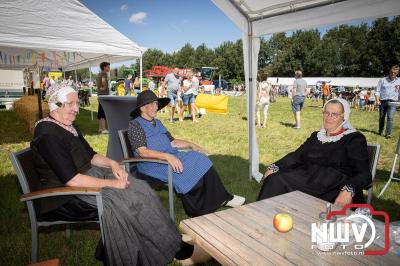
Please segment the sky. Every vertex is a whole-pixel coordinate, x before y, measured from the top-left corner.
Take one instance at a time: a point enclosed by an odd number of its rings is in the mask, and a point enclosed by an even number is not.
[[[81,2],[93,12],[119,31],[142,47],[159,49],[169,53],[180,50],[187,42],[196,47],[204,42],[208,48],[215,48],[225,41],[234,41],[242,37],[239,30],[230,19],[225,16],[210,0],[110,0],[106,1],[102,0],[81,0]]]
[[[170,53],[178,51],[188,42],[195,48],[204,42],[208,48],[215,48],[226,41],[235,41],[241,38],[241,33],[237,26],[218,8],[209,0],[80,0],[80,2],[105,21],[141,47],[157,49]],[[118,67],[123,64],[130,65],[133,61],[117,63],[111,67]],[[322,34],[334,26],[318,28]],[[349,24],[356,25],[362,22],[372,23],[370,19],[363,21],[356,21]],[[269,35],[264,37],[268,39]],[[96,67],[94,71],[99,70]],[[291,31],[286,34],[290,35]]]

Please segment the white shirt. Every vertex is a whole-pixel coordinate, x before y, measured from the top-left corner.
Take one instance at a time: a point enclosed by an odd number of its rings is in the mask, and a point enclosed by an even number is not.
[[[186,94],[184,95],[193,94],[192,82],[189,80],[187,79],[183,81],[183,86],[184,94]]]

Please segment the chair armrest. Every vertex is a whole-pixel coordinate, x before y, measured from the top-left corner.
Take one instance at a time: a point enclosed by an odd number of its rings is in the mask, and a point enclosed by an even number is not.
[[[168,162],[166,161],[155,159],[150,159],[135,157],[129,157],[131,158],[126,158],[119,162],[119,164],[133,163],[142,162],[151,162],[156,163],[167,164],[168,166]]]
[[[92,196],[100,195],[101,188],[79,187],[55,187],[57,188],[52,188],[44,189],[24,194],[20,197],[20,201],[23,202],[41,198],[51,197],[56,196],[77,195],[94,195]]]

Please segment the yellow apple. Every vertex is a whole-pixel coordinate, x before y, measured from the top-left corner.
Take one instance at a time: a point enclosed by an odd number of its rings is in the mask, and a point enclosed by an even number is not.
[[[275,215],[273,219],[273,224],[276,230],[283,233],[287,232],[291,230],[293,226],[293,220],[290,214],[286,213],[279,213]]]

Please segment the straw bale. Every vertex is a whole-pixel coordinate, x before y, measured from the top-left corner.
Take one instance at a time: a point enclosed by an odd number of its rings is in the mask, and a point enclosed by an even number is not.
[[[14,103],[14,110],[17,116],[21,119],[25,121],[31,133],[33,134],[34,127],[35,123],[39,120],[38,101],[37,95],[35,96],[25,96],[23,97],[19,100]],[[44,117],[48,116],[49,112],[48,106],[47,102],[42,102],[42,107],[43,117]]]

